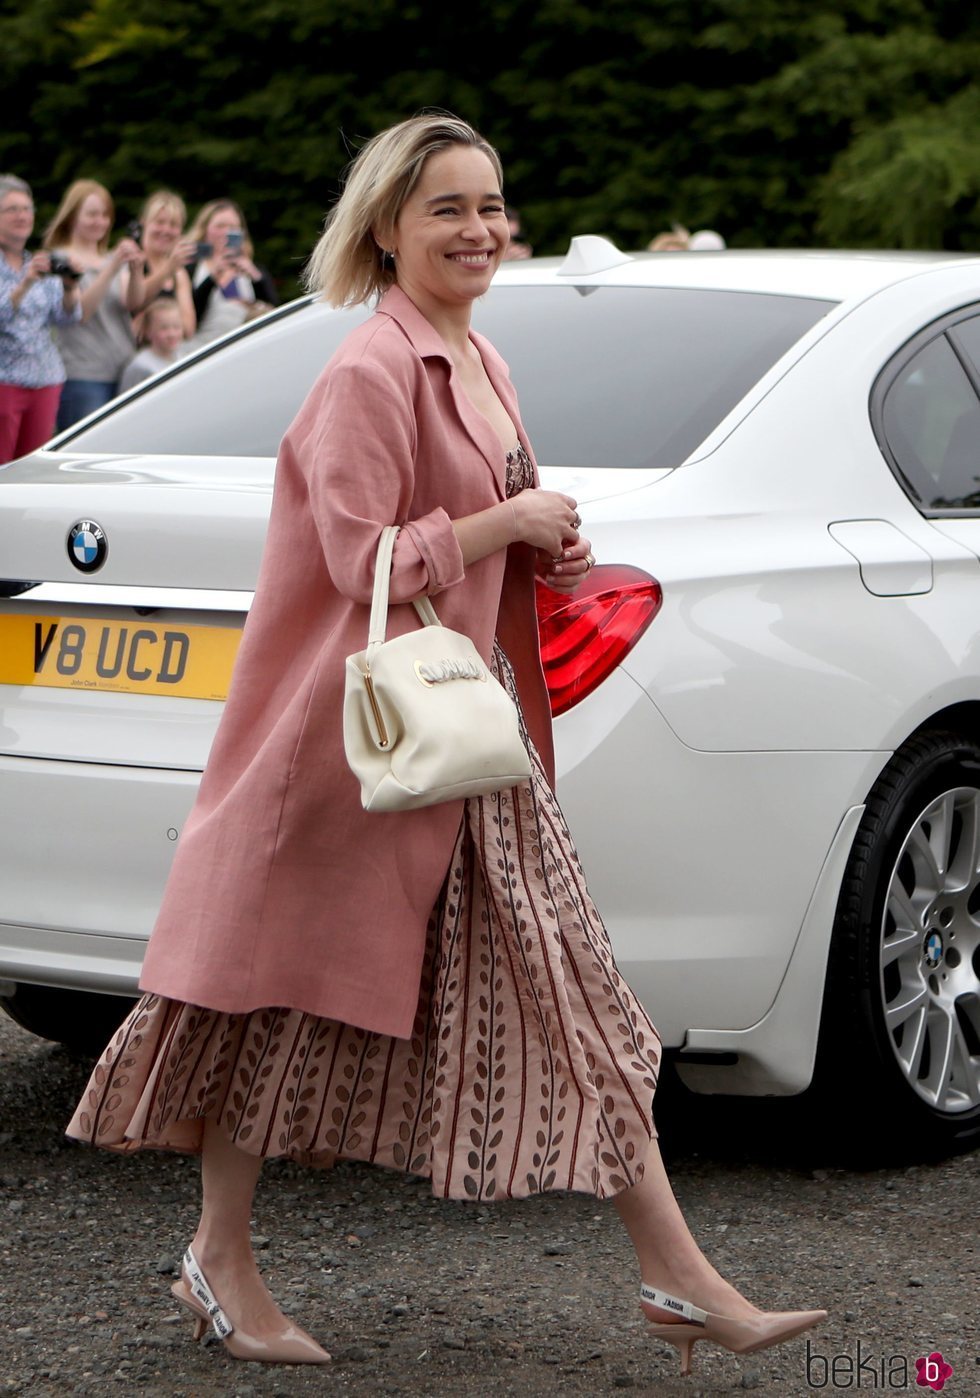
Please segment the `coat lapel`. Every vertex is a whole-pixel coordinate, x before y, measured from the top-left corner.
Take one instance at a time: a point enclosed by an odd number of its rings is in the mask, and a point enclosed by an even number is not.
[[[447,363],[449,384],[458,417],[465,431],[486,461],[492,473],[500,500],[506,497],[506,454],[494,429],[458,384],[455,366],[442,338],[411,300],[398,286],[391,286],[383,296],[376,309],[397,321],[421,358],[441,358]],[[517,411],[516,398],[510,385],[500,371],[493,355],[487,354],[483,348],[487,342],[471,332],[470,338],[480,352],[491,383],[514,422],[520,439],[527,447]]]
[[[520,414],[517,394],[507,372],[506,365],[489,341],[479,333],[471,332],[471,338],[479,350],[487,373],[493,387],[514,424],[518,440],[524,448],[534,468],[535,480],[538,480],[536,462]],[[500,452],[503,473],[500,480],[505,491],[506,466],[505,453]],[[491,428],[491,435],[499,448],[499,441]]]

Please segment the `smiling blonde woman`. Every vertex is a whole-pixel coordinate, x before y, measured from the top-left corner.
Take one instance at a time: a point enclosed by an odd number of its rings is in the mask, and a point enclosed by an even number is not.
[[[337,306],[379,297],[374,315],[352,332],[323,372],[282,441],[266,552],[229,696],[195,809],[185,828],[143,968],[144,997],[106,1050],[68,1130],[78,1138],[121,1151],[158,1147],[202,1152],[203,1211],[174,1292],[202,1332],[209,1323],[238,1358],[325,1363],[328,1354],[284,1317],[261,1281],[250,1247],[254,1186],[267,1155],[324,1165],[352,1158],[427,1177],[438,1197],[490,1201],[572,1189],[614,1202],[635,1246],[645,1312],[655,1333],[679,1345],[686,1370],[697,1338],[743,1352],[785,1340],[822,1320],[824,1312],[761,1313],[721,1278],[696,1246],[660,1162],[652,1111],[661,1053],[658,1035],[620,974],[554,792],[550,710],[541,668],[534,605],[535,581],[571,594],[594,564],[574,498],[542,488],[505,363],[469,325],[473,303],[486,292],[509,239],[497,152],[466,123],[445,114],[422,114],[374,137],[357,157],[309,266],[309,284]],[[343,753],[342,714],[345,656],[363,644],[379,537],[388,524],[398,524],[389,595],[395,604],[431,596],[444,625],[465,632],[518,707],[532,776],[500,793],[385,815],[367,814]],[[414,608],[394,605],[388,633],[414,628]]]

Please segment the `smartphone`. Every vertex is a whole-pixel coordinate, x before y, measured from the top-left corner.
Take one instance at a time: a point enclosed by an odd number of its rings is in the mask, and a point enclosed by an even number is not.
[[[230,230],[226,235],[226,248],[228,252],[236,253],[242,250],[244,236],[241,230]]]

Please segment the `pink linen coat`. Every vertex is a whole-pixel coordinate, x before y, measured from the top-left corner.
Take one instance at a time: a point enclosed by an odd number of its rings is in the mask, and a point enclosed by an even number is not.
[[[505,499],[505,452],[493,428],[459,386],[444,342],[406,295],[396,286],[387,292],[374,315],[352,332],[322,373],[284,437],[278,458],[269,528],[254,603],[246,624],[229,694],[196,801],[182,834],[142,970],[141,989],[231,1013],[282,1005],[398,1037],[409,1037],[417,1005],[427,923],[447,872],[464,807],[457,801],[406,813],[366,814],[343,752],[342,716],[345,658],[366,645],[376,548],[383,525],[399,522],[391,579],[392,604],[429,594],[445,626],[468,633],[487,660],[496,634],[514,667],[528,728],[549,772],[552,768],[551,717],[540,659],[534,604],[534,550],[520,543],[465,567],[451,522]],[[505,365],[487,341],[472,333],[491,381],[530,453]],[[414,607],[392,606],[388,636],[419,626]]]

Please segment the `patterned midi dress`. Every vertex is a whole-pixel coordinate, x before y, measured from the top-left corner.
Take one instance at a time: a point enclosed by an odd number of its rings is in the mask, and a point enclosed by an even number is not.
[[[68,1129],[68,1136],[125,1153],[149,1147],[197,1152],[209,1117],[244,1151],[328,1166],[338,1159],[367,1161],[429,1178],[437,1196],[489,1201],[553,1190],[577,1190],[605,1199],[638,1182],[654,1131],[652,1106],[661,1055],[658,1034],[615,967],[608,936],[587,890],[584,874],[564,819],[521,717],[521,728],[533,762],[528,784],[467,801],[446,879],[429,922],[419,1002],[411,1037],[402,1040],[281,1006],[234,1015],[147,994],[134,1007],[100,1058]],[[507,456],[508,495],[534,483],[531,463],[520,446]],[[513,672],[499,645],[494,646],[492,670],[520,708]]]

